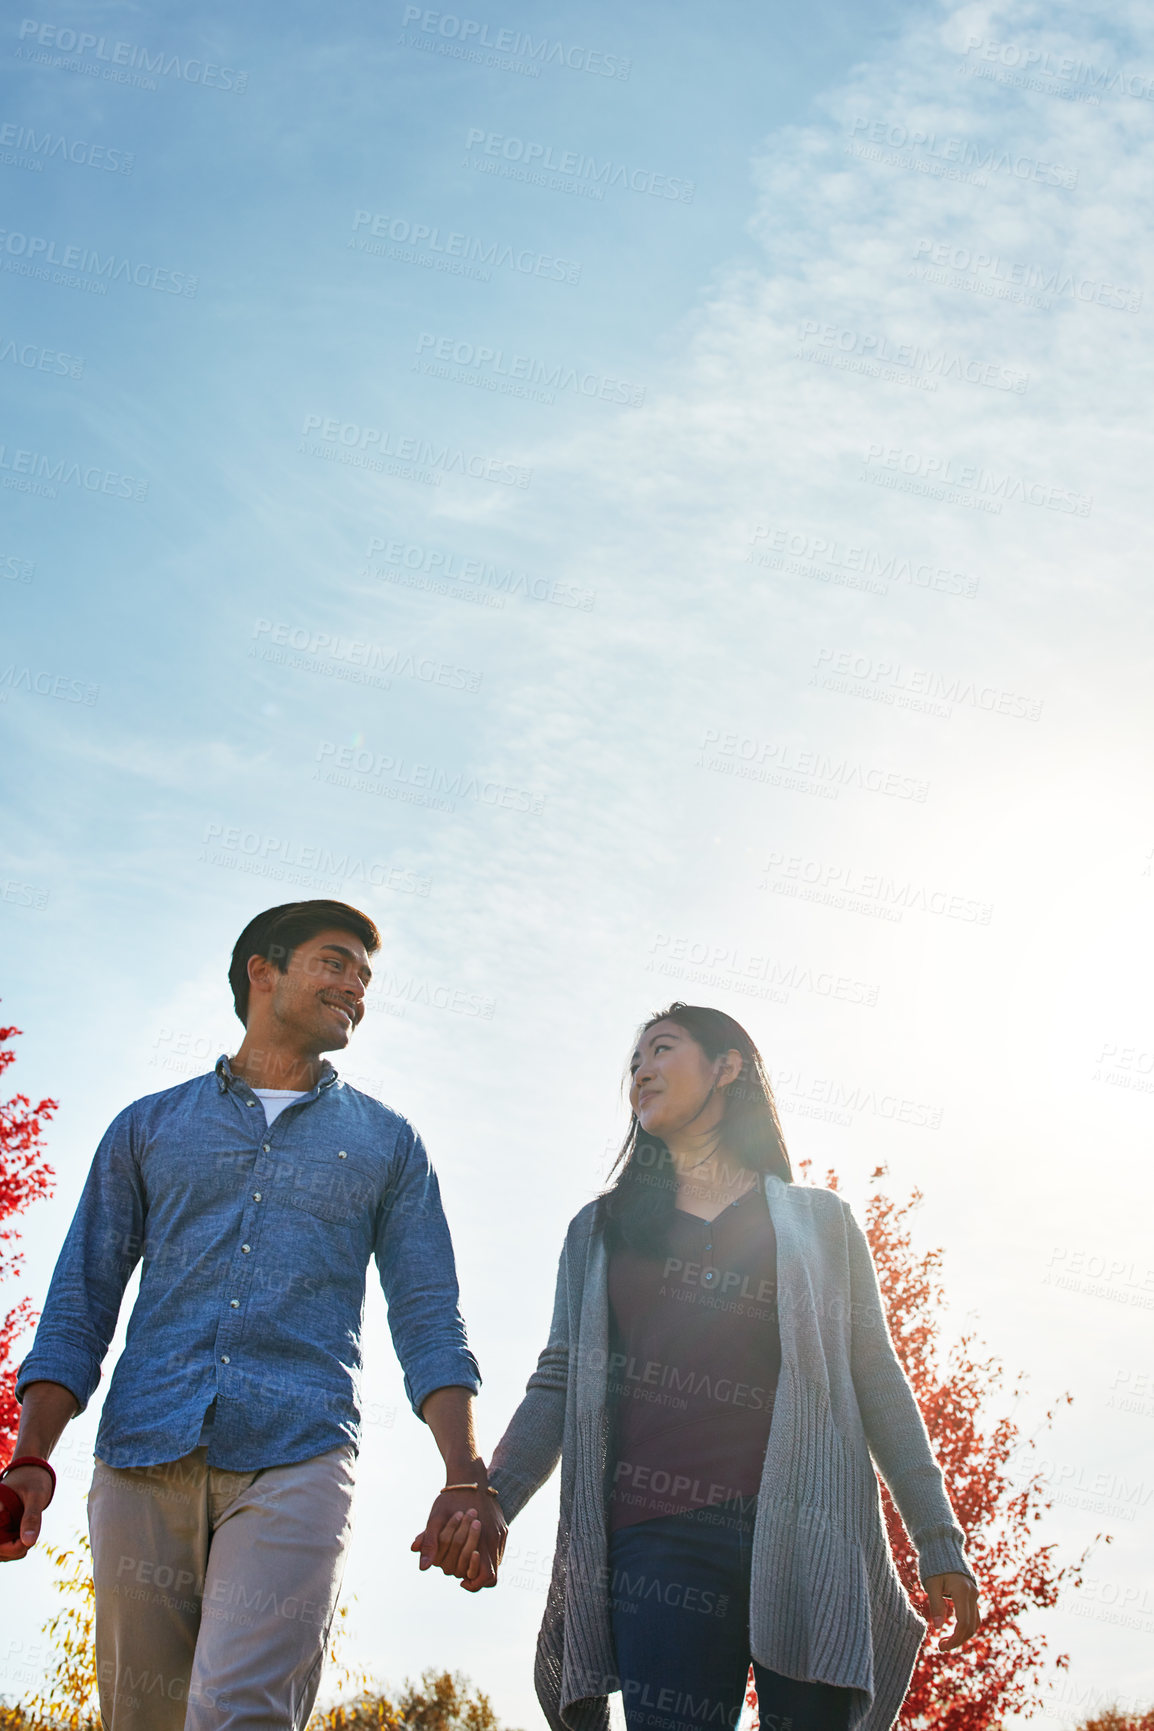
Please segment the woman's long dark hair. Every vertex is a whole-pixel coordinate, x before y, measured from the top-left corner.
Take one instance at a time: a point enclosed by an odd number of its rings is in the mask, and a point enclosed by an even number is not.
[[[725,1109],[720,1128],[724,1149],[746,1168],[793,1182],[792,1171],[769,1079],[759,1052],[750,1035],[734,1018],[716,1009],[676,1001],[642,1025],[638,1038],[660,1021],[671,1021],[687,1033],[712,1061],[730,1050],[738,1050],[744,1062],[740,1076],[724,1091]],[[628,1247],[647,1255],[661,1255],[665,1250],[677,1192],[677,1176],[670,1150],[662,1139],[647,1134],[634,1114],[611,1175],[613,1181],[602,1197],[602,1215],[610,1248]]]

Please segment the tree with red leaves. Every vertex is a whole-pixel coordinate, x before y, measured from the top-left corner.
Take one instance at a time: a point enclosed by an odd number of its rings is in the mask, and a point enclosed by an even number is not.
[[[22,1257],[12,1248],[19,1235],[7,1222],[52,1191],[53,1173],[43,1156],[44,1125],[57,1108],[57,1101],[44,1098],[34,1107],[27,1096],[18,1093],[6,1102],[0,1102],[0,1275],[6,1279],[20,1272]],[[13,1345],[36,1321],[29,1298],[23,1298],[0,1320],[0,1452],[7,1459],[15,1442],[19,1413],[13,1390],[15,1367],[8,1368]],[[0,1027],[0,1074],[16,1059],[10,1041],[22,1031],[15,1027]]]
[[[1079,1585],[1086,1556],[1059,1567],[1054,1544],[1037,1543],[1033,1526],[1050,1506],[1040,1474],[1022,1483],[1020,1468],[1011,1476],[1010,1465],[1037,1445],[1023,1437],[1011,1416],[989,1417],[984,1409],[1006,1379],[1000,1360],[981,1354],[973,1335],[963,1334],[946,1353],[939,1343],[939,1319],[946,1300],[940,1278],[943,1250],[917,1251],[906,1222],[923,1197],[918,1190],[900,1205],[878,1188],[886,1169],[879,1166],[872,1175],[875,1188],[866,1208],[864,1226],[876,1268],[895,1350],[914,1391],[957,1518],[966,1534],[968,1557],[981,1591],[982,1625],[966,1646],[944,1656],[931,1640],[923,1644],[897,1724],[913,1731],[987,1731],[1010,1713],[1035,1711],[1045,1700],[1042,1689],[1047,1643],[1043,1633],[1026,1634],[1020,1620],[1027,1610],[1052,1608],[1065,1585]],[[898,1573],[915,1606],[925,1613],[926,1599],[918,1577],[916,1554],[887,1489],[880,1485],[888,1535]],[[751,1670],[747,1705],[756,1712]],[[1019,1375],[1009,1391],[1016,1398],[1025,1379]],[[826,1186],[838,1189],[837,1174],[827,1172]],[[1051,1661],[1059,1669],[1068,1667],[1067,1654]]]
[[[1085,1556],[1059,1567],[1055,1543],[1039,1543],[1033,1528],[1051,1504],[1039,1473],[1023,1482],[1020,1468],[1010,1466],[1035,1447],[1034,1439],[1023,1439],[1012,1416],[987,1417],[986,1407],[1005,1382],[1005,1369],[995,1357],[983,1356],[973,1335],[963,1334],[945,1354],[940,1347],[938,1318],[946,1298],[939,1279],[943,1250],[916,1251],[906,1223],[922,1197],[918,1190],[902,1205],[875,1188],[866,1209],[865,1228],[877,1270],[895,1349],[914,1390],[959,1523],[967,1535],[967,1553],[982,1594],[982,1625],[973,1640],[946,1657],[927,1642],[919,1656],[898,1724],[924,1731],[974,1731],[1042,1706],[1047,1643],[1044,1633],[1026,1633],[1020,1622],[1027,1610],[1053,1608],[1064,1585],[1079,1585]],[[899,1575],[916,1605],[924,1602],[912,1544],[884,1486],[882,1494],[889,1538]],[[1019,1374],[1009,1392],[1016,1399],[1026,1378]],[[1066,1669],[1069,1656],[1059,1655],[1051,1663]],[[875,1187],[884,1176],[884,1167],[873,1172]]]
[[[1109,1707],[1083,1723],[1078,1731],[1154,1731],[1154,1708],[1141,1712],[1129,1712],[1113,1707]]]

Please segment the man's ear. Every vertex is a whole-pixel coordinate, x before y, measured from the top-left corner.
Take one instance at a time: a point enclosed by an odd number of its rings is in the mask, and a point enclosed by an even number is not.
[[[247,971],[251,991],[266,993],[272,990],[278,970],[268,958],[253,954],[248,958]]]

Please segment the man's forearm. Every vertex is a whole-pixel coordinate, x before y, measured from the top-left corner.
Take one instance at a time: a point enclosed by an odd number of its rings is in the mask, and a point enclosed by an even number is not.
[[[446,1573],[456,1576],[466,1590],[473,1591],[494,1585],[508,1530],[495,1497],[487,1494],[487,1471],[477,1452],[473,1424],[473,1391],[461,1386],[446,1386],[432,1392],[423,1403],[420,1412],[432,1431],[444,1461],[447,1486],[470,1486],[476,1489],[443,1489],[435,1499],[424,1532],[414,1540],[412,1548],[420,1551],[422,1571],[437,1563]]]
[[[423,1402],[420,1413],[432,1432],[445,1465],[446,1483],[465,1482],[485,1482],[483,1465],[477,1453],[474,1429],[472,1392],[465,1387],[450,1386],[434,1390]]]
[[[78,1412],[80,1403],[71,1391],[62,1384],[46,1380],[39,1380],[26,1385],[13,1458],[34,1457],[47,1460],[69,1420]],[[6,1534],[0,1541],[0,1562],[19,1560],[35,1545],[41,1531],[41,1518],[53,1495],[54,1481],[51,1471],[30,1463],[5,1473],[5,1485],[18,1496],[23,1507],[19,1515],[19,1531]]]
[[[79,1403],[72,1391],[61,1384],[50,1381],[36,1381],[25,1388],[17,1438],[13,1456],[31,1455],[46,1458],[50,1456],[67,1424],[79,1411]]]

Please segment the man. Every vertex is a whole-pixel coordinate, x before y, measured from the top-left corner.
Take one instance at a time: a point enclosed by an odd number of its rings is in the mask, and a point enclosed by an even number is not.
[[[446,1488],[435,1500],[421,1543],[421,1568],[440,1563],[470,1591],[494,1584],[506,1531],[473,1440],[472,1401],[480,1382],[460,1313],[452,1247],[432,1167],[413,1127],[389,1108],[341,1082],[323,1053],[344,1048],[362,1018],[379,934],[371,919],[341,902],[309,901],[272,908],[250,922],[236,944],[228,977],[245,1036],[234,1058],[221,1057],[214,1072],[134,1103],[115,1120],[100,1146],[58,1263],[32,1349],[17,1375],[22,1417],[13,1466],[3,1480],[25,1503],[19,1538],[0,1546],[0,1560],[19,1560],[35,1543],[55,1483],[47,1459],[67,1423],[92,1397],[130,1273],[142,1261],[140,1289],[101,1416],[89,1510],[96,1591],[96,1651],[104,1731],[302,1731],[316,1695],[347,1549],[359,1420],[362,1314],[368,1258],[375,1255],[408,1396],[443,1455]]]

